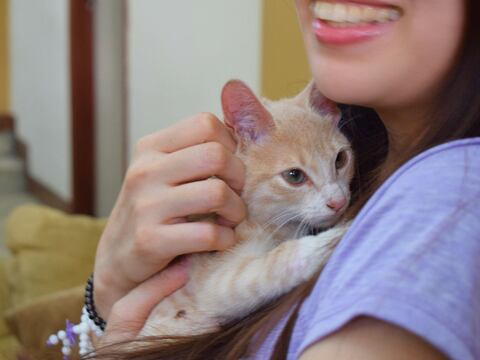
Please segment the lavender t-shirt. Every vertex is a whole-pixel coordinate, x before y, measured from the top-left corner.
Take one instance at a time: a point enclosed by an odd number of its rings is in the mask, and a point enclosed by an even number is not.
[[[370,316],[397,325],[422,338],[452,359],[465,360],[480,359],[480,137],[452,142],[430,149],[411,160],[397,171],[376,193],[358,215],[319,278],[314,289],[302,306],[291,338],[288,360],[298,359],[306,348],[347,324],[351,320],[359,316]],[[257,359],[268,359],[282,325],[279,325],[256,355]]]

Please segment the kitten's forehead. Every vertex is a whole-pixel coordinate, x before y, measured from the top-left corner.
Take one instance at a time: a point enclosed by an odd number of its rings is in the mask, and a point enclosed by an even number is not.
[[[290,99],[286,99],[266,104],[276,124],[276,130],[273,138],[285,145],[311,152],[312,150],[316,149],[322,152],[338,151],[339,147],[349,146],[349,143],[343,134],[338,130],[337,125],[333,120],[333,117],[318,114],[311,109],[299,106]]]

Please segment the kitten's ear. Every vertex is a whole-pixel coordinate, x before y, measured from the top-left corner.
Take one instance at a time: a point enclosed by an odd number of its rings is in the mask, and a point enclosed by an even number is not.
[[[256,142],[269,133],[275,126],[272,116],[248,86],[241,81],[237,80],[231,80],[224,86],[221,97],[223,110],[225,118],[225,124],[232,129],[240,141],[247,142],[251,141]]]
[[[296,96],[295,100],[302,106],[307,106],[309,107],[319,114],[323,116],[329,116],[336,125],[338,124],[341,118],[341,113],[336,103],[329,99],[324,96],[317,88],[313,80],[311,80],[304,90],[300,94]]]

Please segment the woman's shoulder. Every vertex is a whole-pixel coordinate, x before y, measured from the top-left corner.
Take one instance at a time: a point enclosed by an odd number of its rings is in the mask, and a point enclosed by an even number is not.
[[[380,188],[361,211],[356,220],[361,221],[373,211],[385,211],[385,206],[398,210],[403,205],[409,205],[403,210],[409,210],[411,220],[419,219],[414,210],[422,211],[440,206],[446,208],[458,205],[459,202],[471,203],[480,196],[480,138],[471,138],[446,143],[432,148],[418,155],[406,163],[391,176]]]
[[[378,190],[359,213],[343,240],[344,244],[355,243],[356,249],[363,241],[371,249],[384,246],[397,249],[399,255],[408,256],[408,249],[415,252],[425,243],[430,243],[429,248],[441,248],[445,250],[457,241],[464,239],[461,244],[457,244],[459,250],[470,245],[479,246],[480,242],[476,240],[480,235],[480,156],[480,137],[450,142],[433,148],[413,158],[394,173]],[[401,243],[408,239],[408,244]]]
[[[480,346],[477,331],[480,327],[480,274],[477,269],[480,256],[480,153],[480,138],[450,142],[431,149],[419,155],[400,168],[377,192],[362,210],[338,246],[318,280],[310,296],[302,306],[292,340],[291,359],[295,357],[311,344],[339,329],[356,317],[369,316],[397,325],[421,337],[453,359],[469,359],[480,358]]]

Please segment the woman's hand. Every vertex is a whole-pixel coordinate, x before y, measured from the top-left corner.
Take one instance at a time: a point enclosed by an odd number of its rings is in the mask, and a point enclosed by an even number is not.
[[[157,304],[166,297],[172,293],[180,286],[184,285],[188,279],[188,262],[182,261],[156,274],[133,289],[125,296],[115,303],[111,310],[108,323],[104,333],[101,337],[96,345],[100,348],[109,344],[113,344],[135,339],[143,327],[150,313]]]
[[[143,282],[162,270],[178,255],[195,252],[223,250],[232,246],[235,241],[233,227],[244,219],[246,212],[245,206],[239,195],[244,183],[244,164],[234,155],[236,143],[227,128],[212,114],[202,113],[149,136],[142,138],[137,145],[133,161],[127,173],[120,193],[98,246],[94,271],[95,303],[99,314],[107,321],[114,304]],[[216,213],[219,219],[216,224],[207,222],[186,222],[186,215]]]

